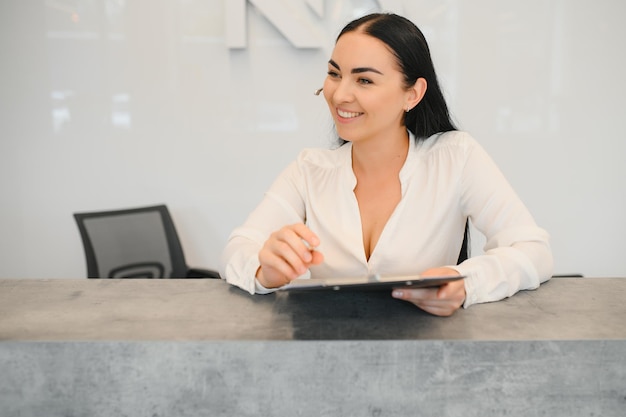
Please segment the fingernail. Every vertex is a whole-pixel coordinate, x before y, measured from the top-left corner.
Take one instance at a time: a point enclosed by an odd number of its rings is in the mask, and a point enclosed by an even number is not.
[[[394,290],[392,293],[392,297],[398,298],[402,298],[403,296],[403,292],[399,290]]]

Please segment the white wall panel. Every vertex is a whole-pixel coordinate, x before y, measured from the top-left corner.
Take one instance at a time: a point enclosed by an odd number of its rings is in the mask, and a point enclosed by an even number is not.
[[[403,13],[421,27],[427,36],[452,111],[460,127],[471,132],[493,156],[541,224],[551,233],[557,272],[580,272],[590,275],[625,275],[626,183],[624,119],[626,90],[626,27],[620,21],[626,14],[626,3],[616,0],[551,0],[289,1],[244,1],[246,47],[228,48],[227,0],[84,0],[5,0],[0,3],[0,277],[85,277],[82,247],[72,212],[168,203],[176,221],[190,265],[214,267],[230,230],[241,223],[277,174],[303,147],[332,145],[332,125],[322,98],[312,94],[322,83],[334,37],[347,20],[382,7]],[[282,5],[318,37],[321,48],[296,48],[271,20],[260,12]]]

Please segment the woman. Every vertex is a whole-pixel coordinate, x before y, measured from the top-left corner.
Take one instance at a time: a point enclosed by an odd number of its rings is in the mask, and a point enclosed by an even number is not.
[[[462,306],[503,299],[522,289],[536,288],[552,274],[552,256],[547,233],[536,225],[532,217],[488,155],[468,134],[455,129],[439,86],[426,41],[417,27],[405,18],[392,14],[372,14],[351,22],[339,34],[328,67],[323,92],[343,146],[333,150],[307,149],[280,175],[244,224],[233,231],[223,254],[222,276],[229,282],[253,293],[271,292],[297,278],[363,276],[373,273],[384,275],[420,274],[424,276],[465,275],[465,280],[452,282],[435,289],[395,289],[392,296],[412,303],[431,314],[449,316]],[[457,263],[463,246],[468,218],[486,237],[485,254]]]

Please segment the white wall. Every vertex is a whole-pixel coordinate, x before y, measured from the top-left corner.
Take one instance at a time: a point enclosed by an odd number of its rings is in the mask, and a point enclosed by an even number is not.
[[[298,50],[249,1],[247,49],[229,50],[226,44],[225,0],[84,0],[2,0],[0,12],[0,277],[85,277],[86,271],[81,244],[72,212],[167,203],[174,215],[190,265],[216,267],[223,244],[232,228],[241,223],[279,171],[305,146],[330,146],[332,126],[322,98],[311,93],[322,84],[332,42],[339,29],[351,18],[382,7],[404,13],[425,31],[452,111],[461,128],[470,131],[489,151],[544,228],[551,232],[557,272],[581,272],[591,276],[626,276],[626,215],[626,136],[624,130],[626,75],[626,3],[619,0],[532,0],[310,1],[325,6],[321,17],[303,1],[256,1],[263,4],[282,3],[295,10],[291,12],[325,35],[323,48]]]

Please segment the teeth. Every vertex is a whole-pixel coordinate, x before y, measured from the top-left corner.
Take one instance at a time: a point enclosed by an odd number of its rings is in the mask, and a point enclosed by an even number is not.
[[[339,117],[340,116],[344,118],[353,118],[358,116],[362,114],[363,113],[352,112],[348,112],[340,110],[338,110]]]

